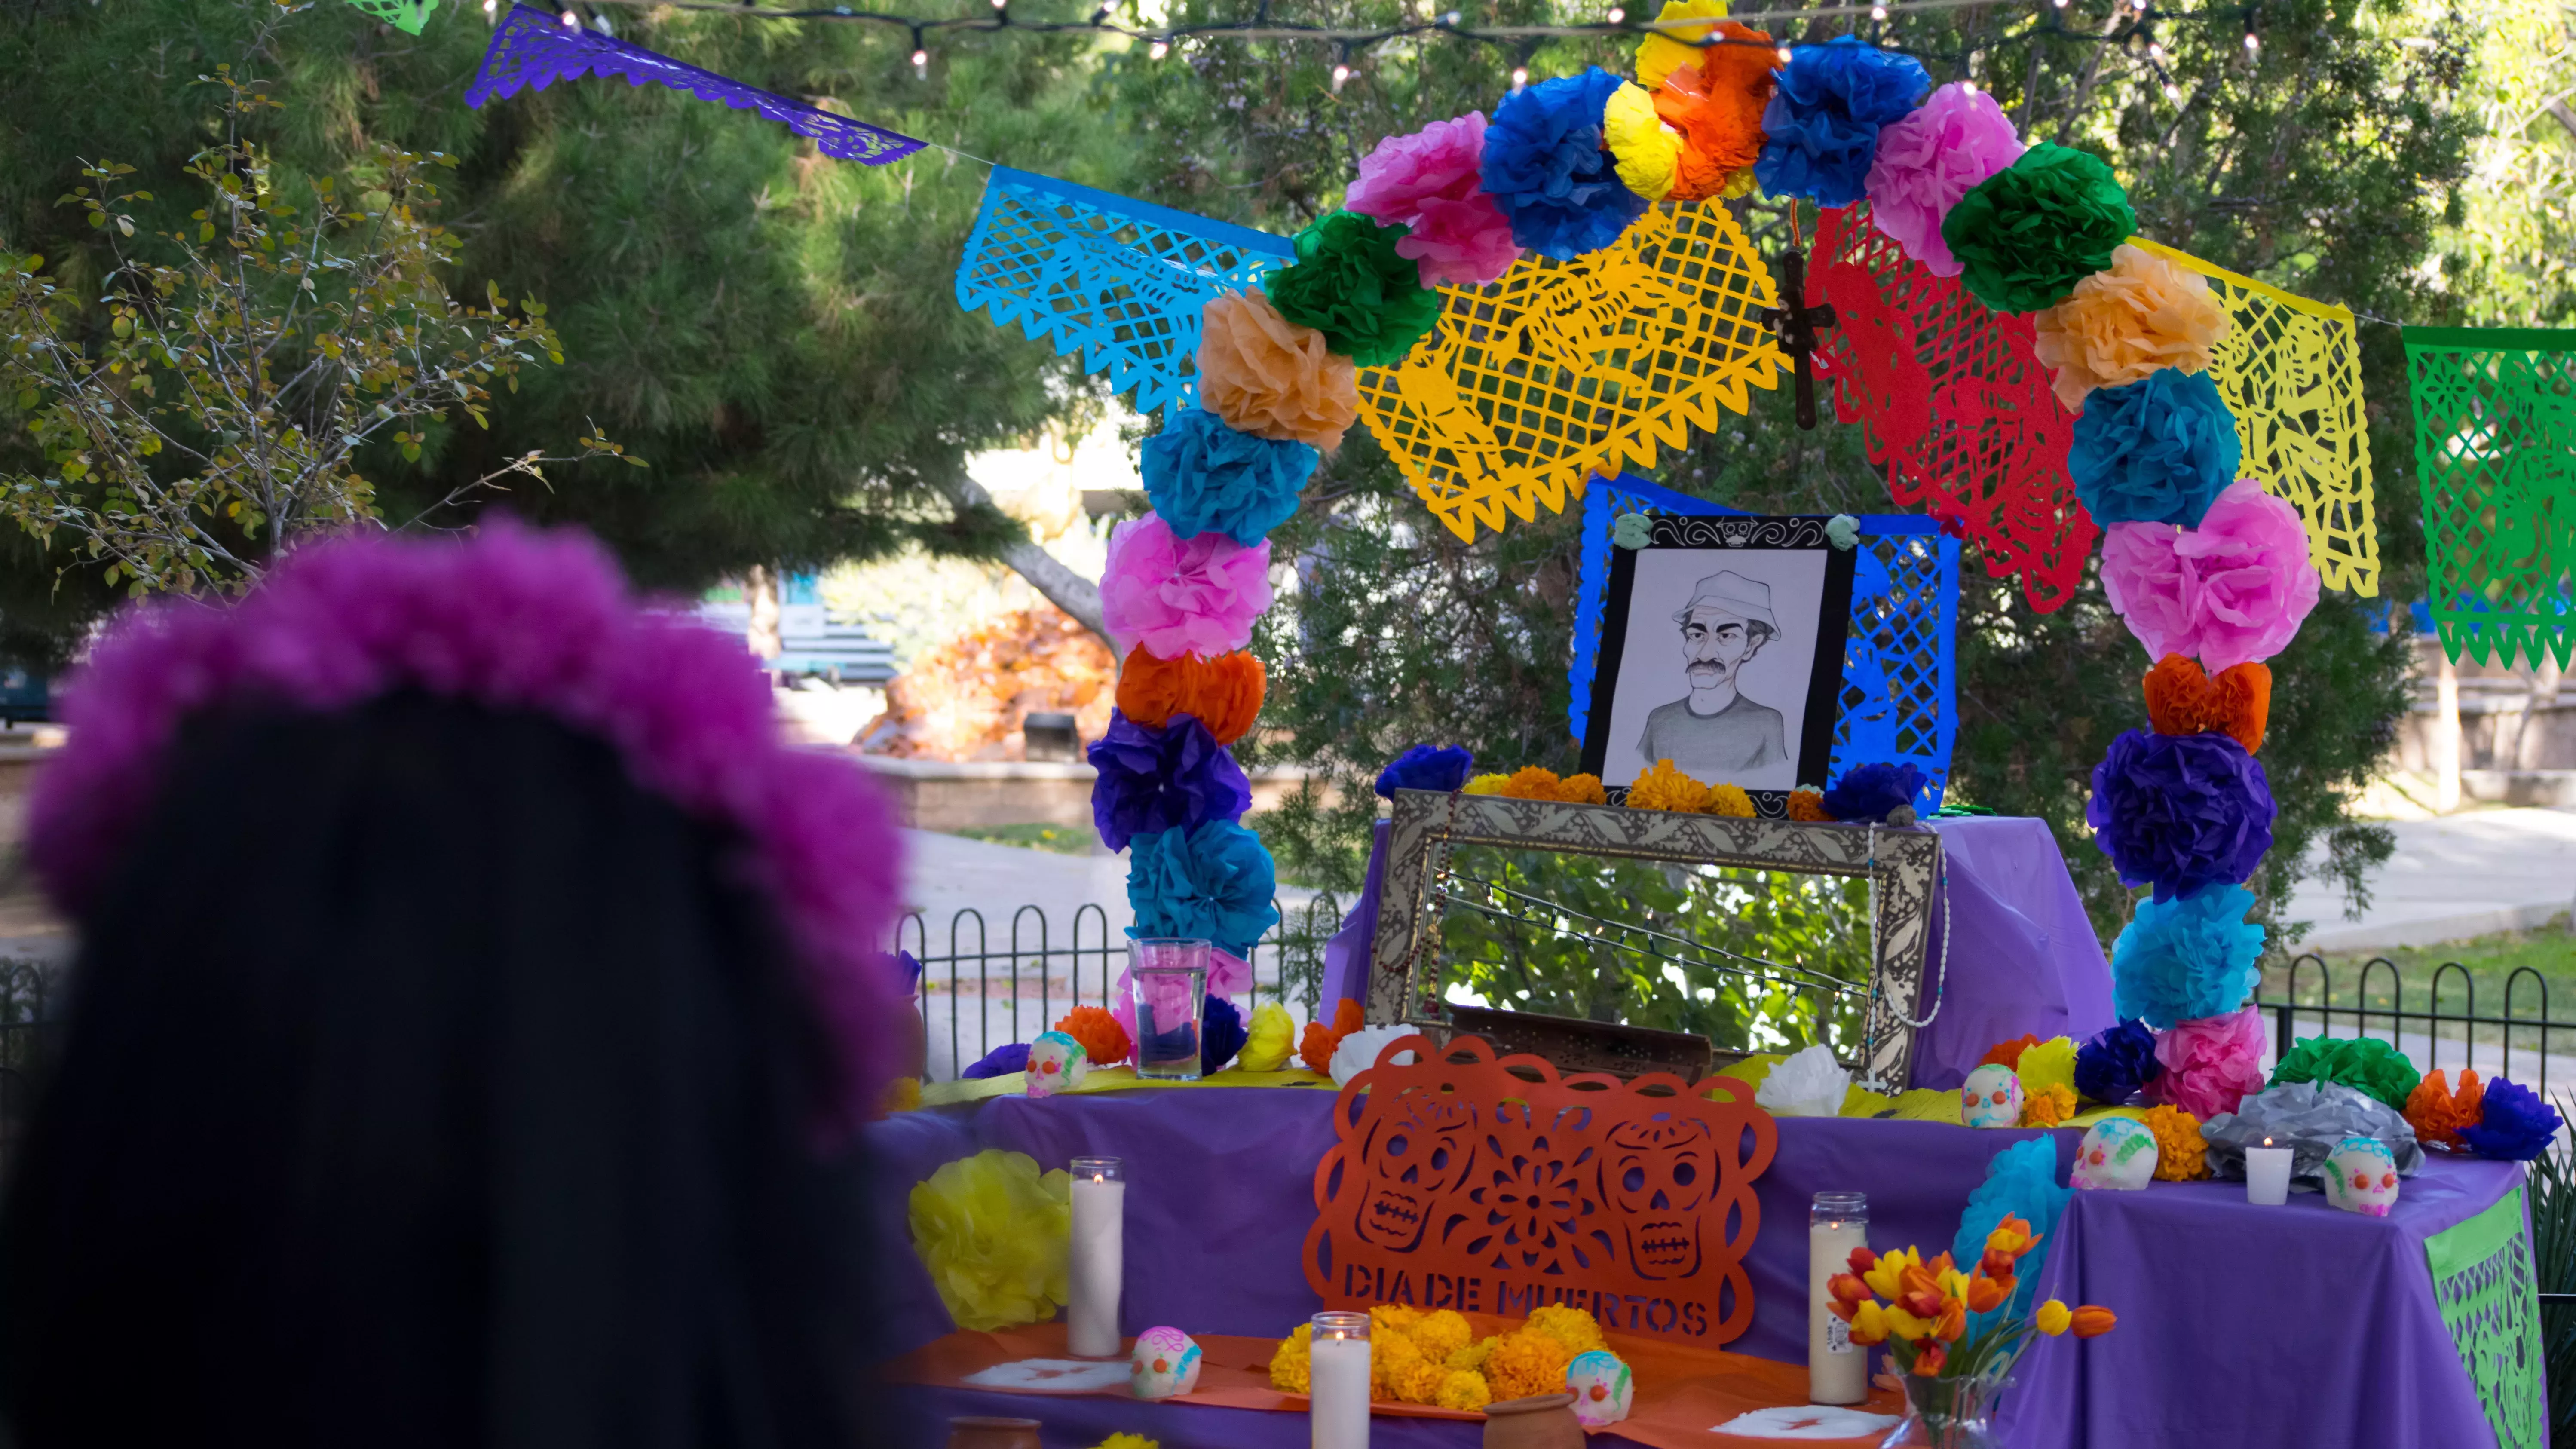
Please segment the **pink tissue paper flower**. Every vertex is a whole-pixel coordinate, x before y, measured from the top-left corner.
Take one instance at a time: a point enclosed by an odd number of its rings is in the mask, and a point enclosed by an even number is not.
[[[2245,1097],[2264,1089],[2265,1077],[2261,1063],[2266,1041],[2259,1008],[2250,1007],[2230,1015],[2187,1021],[2158,1034],[2155,1055],[2166,1070],[2144,1088],[2148,1102],[2183,1109],[2205,1122],[2217,1114],[2235,1112]]]
[[[1956,277],[1964,270],[1943,239],[1941,228],[1947,213],[1968,190],[2012,165],[2026,150],[2013,125],[1990,95],[1961,82],[1941,86],[1913,113],[1881,129],[1866,187],[1874,224],[1935,276]]]
[[[1271,552],[1268,540],[1247,549],[1220,532],[1208,532],[1183,541],[1158,515],[1119,524],[1110,538],[1101,589],[1104,624],[1124,644],[1142,647],[1157,658],[1171,660],[1194,654],[1206,659],[1246,647],[1254,620],[1271,606],[1273,595],[1268,575]]]
[[[2310,558],[2306,530],[2296,510],[2286,501],[2270,496],[2254,480],[2239,480],[2220,494],[2196,530],[2157,523],[2114,523],[2106,529],[2101,577],[2110,602],[2154,660],[2175,653],[2193,656],[2213,675],[2239,663],[2269,659],[2287,645],[2317,601],[2321,582]]]
[[[1250,991],[1254,985],[1253,969],[1250,963],[1222,949],[1211,946],[1204,988],[1206,995],[1233,998]],[[1130,1041],[1138,1040],[1132,968],[1122,968],[1114,988],[1111,1012],[1128,1034]]]
[[[1411,230],[1397,245],[1399,255],[1417,260],[1423,286],[1482,285],[1499,279],[1519,257],[1508,219],[1481,186],[1481,153],[1487,117],[1472,111],[1451,121],[1434,122],[1415,134],[1388,137],[1359,162],[1358,177],[1345,194],[1345,209]]]

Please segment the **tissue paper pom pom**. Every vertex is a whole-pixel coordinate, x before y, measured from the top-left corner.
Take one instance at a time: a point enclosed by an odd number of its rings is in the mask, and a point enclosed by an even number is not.
[[[1099,1007],[1077,1005],[1051,1028],[1073,1038],[1083,1047],[1088,1065],[1097,1068],[1112,1066],[1125,1062],[1133,1048],[1130,1035],[1112,1011]]]
[[[2060,1083],[2026,1096],[2021,1125],[2027,1128],[2046,1128],[2061,1125],[2073,1117],[2077,1108],[2077,1097],[2071,1086]]]
[[[1061,1168],[1041,1174],[1035,1161],[1025,1154],[990,1149],[945,1164],[911,1189],[907,1213],[913,1244],[954,1324],[967,1331],[984,1332],[1050,1319],[1068,1299],[1068,1252],[1071,1220],[1069,1174]]]
[[[1809,823],[1831,823],[1832,817],[1823,809],[1821,792],[1812,788],[1801,788],[1791,790],[1786,803],[1786,815],[1791,821]]]
[[[2072,1190],[2057,1182],[2056,1143],[2050,1138],[2035,1138],[2013,1143],[1991,1158],[1985,1179],[1970,1195],[1952,1251],[1953,1261],[1966,1266],[1982,1259],[1988,1238],[2009,1216],[2028,1224],[2037,1246],[2018,1263],[2016,1289],[2011,1300],[1998,1312],[2019,1317],[2030,1310],[2051,1240]]]
[[[1664,127],[1651,96],[1643,87],[1625,82],[1613,92],[1604,109],[1604,144],[1612,155],[1619,178],[1634,193],[1649,202],[1663,200],[1673,188],[1681,143],[1680,135]]]
[[[1921,107],[1881,129],[1866,183],[1872,223],[1935,277],[1956,277],[1962,268],[1942,238],[1940,224],[1965,192],[2011,165],[2025,151],[2012,123],[1990,95],[1974,86],[1956,82],[1937,88]]]
[[[1273,1072],[1283,1069],[1291,1059],[1295,1043],[1296,1031],[1293,1019],[1283,1005],[1274,1001],[1256,1006],[1249,1024],[1245,1043],[1237,1055],[1238,1065],[1249,1072]]]
[[[1110,538],[1100,590],[1104,622],[1111,635],[1162,657],[1211,656],[1247,646],[1254,620],[1273,604],[1273,592],[1267,576],[1272,551],[1267,541],[1248,548],[1217,531],[1181,536],[1158,514],[1118,524]]]
[[[1740,787],[1730,783],[1721,783],[1710,787],[1710,800],[1702,812],[1723,817],[1748,819],[1756,817],[1756,812],[1749,794]]]
[[[2182,1023],[2158,1036],[2156,1055],[2165,1070],[2143,1089],[2148,1102],[2177,1107],[2206,1122],[2221,1114],[2234,1112],[2245,1097],[2264,1089],[2261,1061],[2266,1046],[2265,1029],[2259,1010],[2251,1008],[2230,1015]]]
[[[2458,1134],[2461,1128],[2478,1124],[2482,1118],[2483,1089],[2475,1069],[2462,1068],[2456,1093],[2440,1068],[2423,1077],[2409,1096],[2402,1113],[2424,1147],[2463,1152],[2471,1150]]]
[[[2401,1113],[2421,1078],[2419,1072],[2397,1048],[2385,1041],[2368,1038],[2334,1038],[2321,1036],[2299,1040],[2276,1066],[2271,1078],[2271,1085],[2330,1082],[2355,1088]],[[2490,1089],[2485,1100],[2492,1106],[2493,1093]]]
[[[2066,299],[2080,280],[2109,266],[2113,252],[2137,231],[2135,216],[2110,168],[2092,155],[2042,141],[2030,147],[2013,164],[1967,191],[1942,221],[1942,240],[1960,264],[1962,284],[1987,307],[1999,312],[2034,312]]]
[[[1884,821],[1891,811],[1912,806],[1924,783],[1923,773],[1916,765],[1879,762],[1854,766],[1822,794],[1821,804],[1825,812],[1837,821]]]
[[[2220,733],[2234,739],[2250,753],[2258,753],[2266,733],[2271,674],[2266,665],[2254,662],[2236,663],[2211,680],[2197,662],[2178,654],[2166,654],[2144,675],[2143,690],[2154,730],[2161,734]]]
[[[1029,1043],[1013,1043],[993,1050],[960,1073],[960,1079],[982,1080],[1025,1071],[1030,1051]]]
[[[2215,884],[2169,900],[2144,900],[2115,942],[2113,960],[2116,1014],[2161,1028],[2192,1019],[2218,1016],[2240,1009],[2256,986],[2265,934],[2262,926],[2243,919],[2256,898],[2238,884]]]
[[[2144,1114],[2143,1121],[2154,1134],[2159,1155],[2153,1177],[2167,1181],[2186,1181],[2209,1176],[2206,1160],[2207,1144],[2196,1117],[2171,1106],[2155,1106]]]
[[[2071,1093],[2074,1089],[2074,1066],[2077,1048],[2071,1037],[2061,1035],[2034,1043],[2025,1048],[2013,1066],[2027,1093],[2041,1092],[2056,1086],[2065,1086]]]
[[[2497,1160],[2532,1161],[2546,1152],[2563,1123],[2559,1113],[2530,1090],[2500,1077],[2487,1085],[2482,1095],[2482,1118],[2477,1125],[2459,1128],[2459,1135],[2478,1155]]]
[[[1329,453],[1357,418],[1356,370],[1350,357],[1333,354],[1322,333],[1287,322],[1265,294],[1229,293],[1206,302],[1202,315],[1202,340],[1196,356],[1199,405],[1238,431],[1264,438],[1302,443]]]
[[[1669,759],[1661,759],[1638,775],[1629,788],[1625,803],[1628,808],[1686,813],[1706,812],[1712,798],[1709,788],[1675,768]]]
[[[1713,29],[1724,30],[1722,25],[1703,24],[1650,32],[1637,43],[1635,72],[1640,83],[1651,88],[1663,82],[1673,69],[1699,66],[1703,57],[1720,47],[1701,48],[1692,43],[1708,39]],[[1668,0],[1654,18],[1662,22],[1704,17],[1716,22],[1727,14],[1727,0]]]
[[[1222,995],[1209,994],[1204,1000],[1201,1027],[1201,1075],[1213,1075],[1232,1062],[1245,1047],[1248,1037],[1239,1009]]]
[[[1124,850],[1133,836],[1239,818],[1250,806],[1249,784],[1241,769],[1194,717],[1180,713],[1162,728],[1143,726],[1114,710],[1106,733],[1086,749],[1087,758],[1097,772],[1092,798],[1095,827],[1109,850]]]
[[[2083,1097],[2109,1105],[2129,1105],[2145,1085],[2163,1071],[2155,1056],[2156,1037],[2141,1021],[2123,1020],[2088,1039],[2077,1052],[2074,1079],[2076,1088]]]
[[[1809,198],[1827,207],[1847,205],[1863,197],[1880,128],[1908,116],[1929,82],[1928,74],[1913,57],[1880,50],[1846,34],[1821,45],[1799,46],[1777,77],[1776,90],[1762,118],[1766,141],[1754,170],[1762,188],[1773,196]]]
[[[1838,1116],[1851,1084],[1851,1073],[1839,1064],[1830,1048],[1814,1044],[1788,1056],[1767,1073],[1755,1092],[1755,1104],[1776,1115],[1819,1117]]]
[[[1415,789],[1445,792],[1462,788],[1472,768],[1473,755],[1463,747],[1436,747],[1417,743],[1382,770],[1375,783],[1375,793],[1390,800],[1396,789]]]
[[[1988,1049],[1980,1059],[1978,1065],[2000,1065],[2016,1069],[2023,1054],[2041,1042],[2035,1034],[2026,1033],[2019,1038],[1998,1043]]]
[[[1362,1010],[1356,1000],[1345,998],[1336,1003],[1333,1019],[1329,1025],[1320,1020],[1309,1022],[1301,1038],[1299,1054],[1301,1061],[1309,1070],[1321,1074],[1329,1074],[1333,1054],[1342,1038],[1360,1030],[1363,1024]]]
[[[1264,275],[1263,285],[1283,319],[1321,332],[1332,351],[1365,368],[1399,362],[1438,319],[1439,297],[1422,286],[1418,264],[1398,248],[1407,231],[1346,210],[1326,215],[1298,232],[1294,240],[1297,262]]]
[[[2224,491],[2195,528],[2180,531],[2158,525],[2112,525],[2106,532],[2101,570],[2106,596],[2153,658],[2172,653],[2197,656],[2205,669],[2218,672],[2280,653],[2315,605],[2321,584],[2309,556],[2307,534],[2294,507],[2242,479]]]
[[[2275,807],[2262,766],[2235,741],[2220,735],[2167,736],[2129,730],[2118,736],[2094,774],[2086,819],[2126,885],[2151,884],[2159,902],[2217,883],[2233,884],[2247,879],[2271,845]]]
[[[1611,245],[1649,204],[1620,182],[1614,160],[1603,147],[1603,118],[1607,101],[1624,81],[1594,66],[1580,75],[1538,82],[1504,99],[1487,131],[1482,162],[1483,184],[1510,220],[1514,241],[1526,250],[1566,261]]]
[[[1276,886],[1273,862],[1256,835],[1236,824],[1217,820],[1186,831],[1177,829],[1134,838],[1127,894],[1137,922],[1128,931],[1137,938],[1201,938],[1245,958],[1280,916],[1272,901]]]
[[[1177,410],[1162,431],[1145,442],[1140,463],[1143,487],[1149,502],[1175,535],[1194,538],[1214,531],[1247,548],[1262,543],[1265,534],[1296,512],[1302,487],[1316,464],[1316,451],[1303,443],[1274,440],[1239,431],[1204,409]]]
[[[1749,185],[1764,141],[1761,121],[1775,88],[1776,61],[1769,34],[1725,21],[1716,28],[1720,34],[1741,44],[1711,46],[1700,56],[1665,73],[1653,98],[1658,117],[1682,138],[1670,200],[1695,201],[1722,196],[1738,178]]]
[[[2214,345],[2227,334],[2232,321],[2201,276],[2132,244],[2114,249],[2110,269],[2083,277],[2066,300],[2034,316],[2034,350],[2040,364],[2055,371],[2054,392],[2068,411],[2080,411],[2092,389],[2137,383],[2165,367],[2196,374],[2210,367]]]
[[[1413,135],[1388,137],[1359,163],[1359,174],[1344,200],[1347,209],[1409,230],[1396,244],[1399,254],[1416,260],[1422,286],[1483,285],[1499,279],[1519,256],[1507,218],[1481,187],[1481,154],[1487,123],[1483,113],[1472,112],[1450,121],[1435,122]]]
[[[2165,368],[2135,383],[2092,391],[2074,427],[2066,463],[2078,497],[2098,523],[2169,523],[2195,529],[2219,494],[2234,482],[2242,451],[2232,414],[2209,376]]]
[[[1380,1054],[1388,1044],[1402,1038],[1418,1034],[1419,1028],[1401,1023],[1361,1028],[1342,1035],[1336,1043],[1329,1064],[1329,1073],[1337,1085],[1346,1085],[1359,1074],[1376,1066]],[[1396,1055],[1389,1065],[1405,1065],[1414,1062],[1416,1054],[1407,1050]]]
[[[1249,730],[1260,710],[1266,687],[1266,674],[1257,657],[1240,651],[1205,660],[1189,656],[1164,660],[1140,648],[1131,652],[1121,666],[1114,707],[1141,725],[1160,728],[1181,714],[1195,717],[1221,745],[1229,745]]]

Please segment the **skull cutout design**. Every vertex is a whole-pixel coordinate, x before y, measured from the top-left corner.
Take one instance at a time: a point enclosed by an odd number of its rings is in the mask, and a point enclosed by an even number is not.
[[[1154,1400],[1174,1397],[1191,1392],[1199,1377],[1203,1350],[1186,1334],[1175,1327],[1157,1326],[1139,1333],[1131,1355],[1131,1391],[1136,1398]]]
[[[2388,1216],[2399,1193],[2400,1181],[2391,1149],[2376,1138],[2353,1136],[2344,1138],[2327,1159],[2324,1168],[2324,1186],[2328,1200],[2335,1208],[2376,1217]]]
[[[1698,1272],[1702,1259],[1702,1210],[1717,1182],[1716,1148],[1705,1125],[1693,1120],[1660,1117],[1618,1125],[1609,1133],[1605,1172],[1610,1198],[1624,1221],[1630,1266],[1639,1277],[1652,1280],[1687,1279]]]
[[[1575,1397],[1573,1408],[1577,1419],[1588,1428],[1616,1424],[1628,1418],[1633,1402],[1633,1383],[1630,1368],[1612,1352],[1596,1350],[1575,1355],[1567,1370],[1567,1388]]]
[[[1986,1128],[2018,1127],[2023,1108],[2024,1090],[2021,1081],[2012,1068],[1998,1064],[1986,1064],[1971,1070],[1961,1090],[1961,1120],[1966,1126]]]
[[[2149,1184],[2159,1160],[2159,1151],[2154,1134],[2146,1125],[2132,1118],[2107,1118],[2089,1129],[2079,1147],[2072,1173],[2073,1188],[2127,1190],[2142,1189]]]
[[[1039,1034],[1032,1042],[1025,1071],[1027,1096],[1042,1098],[1079,1084],[1087,1072],[1087,1053],[1079,1041],[1063,1032],[1050,1031]]]
[[[1470,1156],[1472,1120],[1468,1109],[1453,1096],[1418,1092],[1406,1092],[1378,1133],[1372,1154],[1370,1192],[1355,1226],[1360,1238],[1374,1247],[1406,1252],[1420,1244],[1430,1216],[1442,1199],[1465,1184]]]

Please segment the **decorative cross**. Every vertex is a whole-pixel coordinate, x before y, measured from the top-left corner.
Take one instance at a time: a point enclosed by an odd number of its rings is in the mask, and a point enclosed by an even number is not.
[[[1783,265],[1785,306],[1761,309],[1761,320],[1774,330],[1792,360],[1797,423],[1802,430],[1814,430],[1818,424],[1811,360],[1818,330],[1836,325],[1835,311],[1829,303],[1810,307],[1804,303],[1805,261],[1802,251],[1793,249],[1784,254]]]

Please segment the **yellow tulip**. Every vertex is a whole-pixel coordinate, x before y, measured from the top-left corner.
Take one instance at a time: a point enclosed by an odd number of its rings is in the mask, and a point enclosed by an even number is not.
[[[1884,1315],[1890,1334],[1909,1342],[1919,1342],[1931,1333],[1933,1326],[1931,1321],[1917,1316],[1900,1307],[1891,1306],[1884,1310]]]
[[[1890,1334],[1890,1326],[1884,1310],[1875,1302],[1864,1302],[1855,1309],[1849,1322],[1851,1339],[1856,1344],[1867,1347],[1883,1343]]]
[[[1939,1288],[1944,1298],[1964,1300],[1968,1297],[1969,1277],[1953,1268],[1940,1273],[1938,1281]]]
[[[2036,1313],[2036,1325],[2042,1333],[2052,1337],[2064,1334],[2072,1323],[2072,1311],[2060,1300],[2051,1299],[2042,1304]]]
[[[1891,1300],[1899,1296],[1904,1272],[1917,1261],[1911,1249],[1892,1252],[1881,1256],[1869,1271],[1861,1275],[1868,1287],[1879,1297]]]

